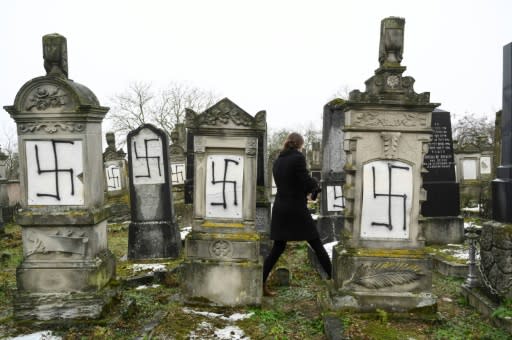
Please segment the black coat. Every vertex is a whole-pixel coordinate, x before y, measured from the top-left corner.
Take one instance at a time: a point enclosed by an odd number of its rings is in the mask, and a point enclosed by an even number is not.
[[[318,188],[316,180],[310,176],[306,168],[306,164],[304,155],[296,149],[290,149],[280,153],[278,159],[274,161],[273,168],[273,175],[277,188],[277,192],[272,210],[271,231],[270,239],[275,240],[308,240],[319,238],[315,225],[307,208],[307,194]]]

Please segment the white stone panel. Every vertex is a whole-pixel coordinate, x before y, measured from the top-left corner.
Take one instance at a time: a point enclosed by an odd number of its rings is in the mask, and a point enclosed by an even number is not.
[[[378,160],[364,165],[363,170],[363,198],[361,222],[361,238],[384,239],[405,239],[409,237],[410,217],[412,204],[413,182],[413,175],[411,166],[403,162],[395,161]]]
[[[477,163],[476,159],[463,159],[462,161],[463,179],[466,180],[473,180],[477,179]]]
[[[121,170],[120,169],[117,165],[111,165],[106,168],[105,169],[105,173],[107,185],[107,191],[114,191],[121,190],[122,188]]]
[[[78,140],[48,140],[42,141],[25,141],[25,149],[27,169],[27,191],[28,205],[84,205],[83,182],[83,158],[82,141]]]
[[[172,163],[170,167],[171,171],[171,182],[173,185],[180,184],[184,184],[186,177],[186,168],[184,163]]]
[[[136,135],[132,137],[131,144],[132,178],[134,185],[145,184],[160,184],[165,183],[164,162],[162,146],[162,142],[159,136],[149,129],[144,128]]]
[[[206,217],[213,218],[219,218],[242,219],[242,211],[243,203],[242,190],[244,167],[244,159],[242,156],[228,155],[209,155],[207,159],[206,190],[205,189],[206,203]]]
[[[330,211],[343,211],[344,209],[345,204],[344,200],[343,189],[341,185],[336,185],[338,186],[327,186],[327,210]]]
[[[487,156],[484,156],[480,158],[480,174],[485,175],[491,174],[491,165],[492,167],[491,161],[491,157]]]

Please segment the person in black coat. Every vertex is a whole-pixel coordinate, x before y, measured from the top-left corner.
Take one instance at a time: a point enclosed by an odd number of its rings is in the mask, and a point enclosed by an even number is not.
[[[272,296],[276,293],[269,291],[266,281],[273,267],[285,249],[287,241],[301,241],[306,240],[314,250],[329,279],[331,275],[331,262],[325,249],[320,240],[319,235],[307,206],[307,198],[308,194],[316,195],[320,189],[315,179],[310,176],[306,168],[305,158],[301,151],[305,140],[299,133],[290,133],[284,143],[283,148],[273,165],[273,176],[277,187],[277,191],[272,211],[271,229],[270,238],[274,241],[273,246],[268,256],[265,260],[263,270],[263,293],[267,296]]]

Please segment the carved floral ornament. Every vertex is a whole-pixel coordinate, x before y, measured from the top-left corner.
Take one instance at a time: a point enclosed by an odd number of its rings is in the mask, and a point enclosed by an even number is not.
[[[394,127],[417,128],[423,128],[427,127],[427,116],[424,114],[409,112],[366,112],[356,112],[354,117],[353,124],[354,126],[367,127]]]
[[[85,125],[81,123],[65,122],[46,122],[42,123],[27,123],[19,124],[18,128],[20,133],[32,133],[40,131],[43,131],[49,134],[52,134],[60,132],[81,132],[85,130]]]
[[[214,240],[210,245],[209,250],[211,255],[215,257],[231,257],[232,255],[233,250],[232,243],[226,240]]]
[[[343,285],[354,284],[362,286],[371,289],[377,289],[407,284],[419,280],[424,275],[419,267],[413,264],[389,262],[381,262],[383,263],[367,264],[361,264],[349,279],[343,282]]]
[[[401,133],[399,132],[381,132],[381,137],[383,140],[383,148],[384,158],[389,159],[393,159],[397,158],[397,151],[401,135]]]
[[[32,90],[29,94],[25,104],[23,108],[28,111],[36,110],[37,111],[45,111],[49,109],[60,109],[66,105],[69,101],[68,94],[62,89],[58,86],[54,85],[41,85]]]

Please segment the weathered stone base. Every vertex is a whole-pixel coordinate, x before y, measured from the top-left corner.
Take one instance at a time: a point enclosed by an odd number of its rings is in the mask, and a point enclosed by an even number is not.
[[[133,222],[129,225],[128,248],[128,259],[176,258],[179,257],[181,246],[181,238],[179,229],[177,225],[169,221],[150,221],[146,222]]]
[[[87,291],[95,291],[100,289],[108,283],[115,274],[115,257],[110,251],[105,250],[92,259],[75,259],[63,260],[62,258],[50,260],[46,260],[42,259],[34,260],[30,257],[26,259],[16,270],[16,278],[18,290],[20,292],[44,294]]]
[[[380,309],[392,312],[436,312],[436,297],[431,294],[432,286],[432,259],[421,249],[369,249],[365,248],[345,249],[340,245],[333,248],[333,289],[331,293],[332,304],[337,309],[351,309],[363,312],[369,312]]]
[[[405,292],[399,293],[381,293],[377,292],[373,293],[365,292],[347,292],[345,296],[342,292],[337,292],[333,295],[331,295],[332,305],[336,310],[352,310],[360,312],[373,312],[379,309],[391,312],[425,313],[427,314],[436,313],[437,309],[437,297],[429,293],[417,293],[419,294]]]
[[[104,307],[109,301],[109,294],[105,294],[100,292],[84,292],[62,293],[33,293],[19,292],[15,294],[13,303],[14,307],[14,318],[20,320],[38,320],[43,321],[63,319],[96,319],[100,317]]]
[[[464,264],[449,262],[437,256],[433,256],[433,269],[439,273],[445,276],[455,277],[460,278],[466,278],[468,273],[468,265]]]
[[[344,215],[331,215],[329,216],[319,216],[317,220],[317,229],[319,233],[321,240],[323,244],[339,240],[340,235],[344,225]]]
[[[260,305],[262,296],[262,264],[261,259],[258,263],[246,262],[221,262],[213,260],[186,260],[183,273],[182,287],[185,303],[194,304],[201,304],[219,306],[229,306]]]
[[[464,242],[464,219],[460,216],[444,216],[442,217],[426,217],[421,220],[422,226],[427,244],[456,244]]]

